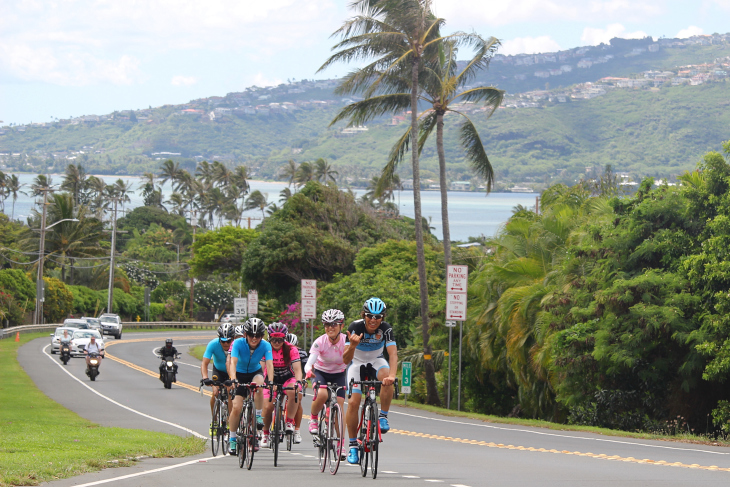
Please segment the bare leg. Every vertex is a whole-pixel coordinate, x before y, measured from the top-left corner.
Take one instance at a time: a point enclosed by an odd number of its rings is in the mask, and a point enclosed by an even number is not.
[[[354,391],[350,399],[349,398],[346,414],[346,422],[349,438],[357,438],[357,428],[359,419],[359,415],[358,417],[360,403],[362,395],[358,392]]]
[[[381,387],[380,394],[381,410],[388,411],[393,397],[394,391],[394,385],[387,386],[383,385]],[[377,377],[380,382],[390,374],[390,368],[383,368],[378,371]]]

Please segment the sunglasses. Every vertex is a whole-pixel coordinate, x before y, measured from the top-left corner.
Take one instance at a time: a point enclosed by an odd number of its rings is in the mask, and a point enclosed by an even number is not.
[[[284,343],[285,339],[283,338],[271,338],[270,341],[270,343],[277,344]]]
[[[247,332],[246,336],[250,338],[262,339],[263,338],[263,334],[248,334]]]
[[[383,319],[384,315],[382,314],[374,314],[366,313],[365,315],[368,319],[379,320]]]
[[[224,339],[220,338],[219,340],[224,343],[227,343],[231,341],[230,337],[229,339]]]
[[[339,322],[323,322],[323,326],[326,328],[332,328],[340,326],[342,324]]]

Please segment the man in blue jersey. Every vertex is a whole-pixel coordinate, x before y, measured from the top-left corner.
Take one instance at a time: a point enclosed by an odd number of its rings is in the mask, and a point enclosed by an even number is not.
[[[362,380],[360,374],[361,366],[370,366],[376,371],[377,379],[382,382],[380,394],[381,404],[381,410],[379,420],[381,433],[389,432],[388,413],[394,390],[394,384],[397,371],[398,357],[396,343],[393,338],[391,325],[383,320],[386,308],[385,303],[378,298],[374,297],[365,301],[361,315],[362,319],[351,322],[347,332],[347,340],[343,356],[343,361],[350,364],[347,370],[347,384],[352,378],[356,381]],[[357,439],[358,414],[362,393],[360,386],[354,385],[346,414],[346,423],[350,440],[350,446],[347,458],[348,463],[355,464],[359,462]],[[384,349],[388,351],[388,362],[383,355]]]
[[[208,367],[212,358],[213,364],[213,371],[212,375],[216,381],[223,382],[229,380],[227,368],[227,360],[230,350],[234,333],[234,329],[232,325],[228,323],[224,323],[218,327],[218,338],[211,340],[208,344],[205,350],[201,366],[202,383],[207,386],[211,386],[213,381],[209,378]],[[218,386],[212,386],[212,394],[210,403],[211,409],[211,414],[213,414],[215,400],[218,390]],[[229,393],[229,398],[228,409],[231,410],[231,396]],[[228,389],[230,394],[230,387]]]
[[[236,394],[229,419],[230,439],[230,448],[231,454],[236,454],[237,439],[236,432],[242,410],[244,397],[248,395],[249,389],[242,385],[253,382],[260,385],[264,385],[264,375],[260,362],[264,359],[268,377],[274,377],[274,371],[272,349],[268,341],[263,339],[266,327],[263,321],[257,318],[251,318],[244,323],[245,338],[234,341],[231,350],[228,373],[231,377],[236,379],[240,385],[236,388]],[[261,415],[262,411],[263,399],[262,391],[258,390],[255,397],[255,403],[258,429],[263,428],[263,419]]]

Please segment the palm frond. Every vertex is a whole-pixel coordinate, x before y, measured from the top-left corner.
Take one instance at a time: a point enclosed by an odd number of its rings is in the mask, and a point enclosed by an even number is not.
[[[477,130],[473,123],[467,115],[459,112],[465,119],[460,128],[460,141],[466,152],[466,157],[470,162],[474,170],[485,180],[487,192],[490,192],[494,183],[494,172]]]
[[[487,116],[491,116],[496,109],[500,106],[504,98],[505,91],[492,87],[476,87],[465,91],[458,94],[454,99],[458,99],[460,98],[464,101],[478,103],[483,103],[490,107],[490,110]]]
[[[410,94],[404,93],[380,95],[356,102],[345,107],[340,111],[330,123],[329,127],[343,120],[348,120],[348,126],[361,125],[372,119],[385,114],[407,109],[410,107]]]

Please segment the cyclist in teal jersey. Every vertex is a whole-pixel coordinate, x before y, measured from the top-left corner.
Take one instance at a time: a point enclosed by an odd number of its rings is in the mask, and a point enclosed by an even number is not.
[[[230,416],[230,449],[232,453],[236,451],[237,440],[236,433],[244,399],[248,395],[249,389],[243,384],[255,383],[261,385],[265,384],[263,372],[260,361],[264,359],[268,377],[274,377],[274,371],[272,351],[271,345],[263,338],[266,327],[263,321],[257,318],[251,318],[244,323],[245,339],[235,340],[231,348],[231,355],[228,371],[231,378],[235,378],[239,384],[236,390],[236,394]],[[263,428],[262,408],[263,400],[262,391],[258,390],[254,399],[255,403],[258,429]]]
[[[217,378],[217,381],[222,382],[229,380],[227,365],[227,361],[232,342],[233,334],[233,328],[231,324],[225,323],[218,327],[218,338],[211,340],[208,344],[205,350],[201,366],[201,373],[204,385],[211,386],[213,381],[209,378],[208,367],[212,358],[213,364],[213,376]],[[218,390],[218,386],[212,386],[212,394],[210,403],[211,407],[211,413],[213,414],[215,400]],[[231,410],[230,393],[228,408]]]

